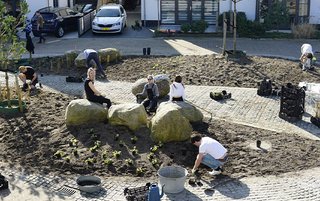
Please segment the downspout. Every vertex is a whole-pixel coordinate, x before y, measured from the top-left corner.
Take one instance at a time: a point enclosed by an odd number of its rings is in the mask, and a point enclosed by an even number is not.
[[[143,5],[144,13],[144,20],[143,18],[144,22],[145,23],[143,23],[146,28],[146,0],[144,0],[144,4],[143,2],[144,6]]]

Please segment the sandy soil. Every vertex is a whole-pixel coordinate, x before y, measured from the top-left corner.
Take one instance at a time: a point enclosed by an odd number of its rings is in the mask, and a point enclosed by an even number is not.
[[[45,91],[41,91],[38,95],[32,96],[27,102],[27,110],[24,114],[12,117],[0,115],[0,160],[14,166],[20,166],[30,171],[47,173],[51,172],[65,175],[94,173],[103,176],[117,175],[140,176],[146,177],[155,176],[158,168],[162,165],[169,165],[176,164],[191,169],[198,150],[189,141],[176,143],[156,144],[149,138],[149,131],[146,127],[134,132],[124,127],[115,127],[108,124],[99,124],[91,126],[66,127],[64,120],[65,108],[74,97]],[[157,74],[166,73],[172,78],[179,73],[184,77],[186,84],[252,87],[266,75],[278,84],[290,82],[295,84],[301,81],[319,82],[318,71],[310,72],[302,72],[297,63],[280,59],[253,57],[239,63],[209,56],[180,56],[172,57],[128,58],[117,64],[109,65],[106,71],[110,80],[124,80],[133,82],[149,74]],[[294,134],[279,133],[221,121],[211,121],[205,118],[204,122],[193,125],[194,132],[210,136],[218,140],[228,148],[230,155],[229,160],[225,167],[225,174],[233,176],[253,176],[274,175],[316,167],[320,166],[320,141],[314,141],[300,137]],[[271,145],[268,150],[254,149],[256,139],[262,140],[262,145]],[[201,166],[200,173],[204,173],[208,170],[205,166]],[[118,158],[114,156],[116,151],[122,151]],[[131,140],[134,136],[138,137],[136,143]],[[151,149],[157,145],[157,149]]]

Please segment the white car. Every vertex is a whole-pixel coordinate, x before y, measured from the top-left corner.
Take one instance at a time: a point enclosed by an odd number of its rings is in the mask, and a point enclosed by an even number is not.
[[[127,15],[125,10],[122,5],[118,4],[108,4],[100,7],[95,17],[92,22],[92,32],[95,33],[122,33],[125,27],[126,27]]]

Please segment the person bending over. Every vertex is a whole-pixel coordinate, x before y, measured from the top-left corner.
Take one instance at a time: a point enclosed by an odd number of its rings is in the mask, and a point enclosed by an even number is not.
[[[222,171],[222,167],[226,161],[228,157],[227,150],[224,146],[217,141],[209,137],[202,137],[201,135],[197,134],[193,134],[191,137],[191,143],[198,147],[199,147],[199,152],[196,159],[192,170],[192,174],[194,174],[200,164],[201,163],[213,169],[209,174],[212,175],[217,175],[221,173]]]
[[[19,77],[23,84],[22,90],[25,91],[28,89],[27,79],[31,81],[30,85],[31,89],[35,89],[35,86],[38,82],[38,78],[37,74],[36,74],[34,69],[30,66],[20,66],[19,69]]]
[[[106,78],[106,74],[104,72],[103,68],[100,63],[98,54],[95,50],[91,49],[85,49],[83,52],[86,58],[86,64],[89,69],[90,65],[91,67],[90,62],[93,60],[97,67],[97,69],[101,77]]]
[[[102,104],[106,102],[108,110],[111,106],[111,102],[110,99],[108,99],[102,96],[100,92],[94,87],[95,75],[95,69],[91,67],[90,67],[87,72],[87,77],[85,81],[84,86],[86,97],[89,101],[98,103]]]
[[[182,77],[180,76],[176,76],[175,81],[170,85],[170,89],[169,96],[170,96],[169,101],[185,101],[185,88],[183,84],[182,83]]]
[[[311,61],[313,57],[313,55],[312,46],[309,44],[303,44],[301,47],[301,54],[300,59],[302,66],[302,70],[310,69],[311,67]]]
[[[142,103],[144,106],[147,112],[155,112],[157,106],[159,94],[158,86],[154,83],[154,79],[152,75],[148,75],[147,77],[148,83],[146,84],[145,85],[142,92],[137,94],[136,96],[138,97],[141,96],[147,96],[147,97]]]

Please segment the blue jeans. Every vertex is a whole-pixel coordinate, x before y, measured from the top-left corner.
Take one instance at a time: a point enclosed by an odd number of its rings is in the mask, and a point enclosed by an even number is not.
[[[98,54],[95,52],[91,52],[90,54],[89,52],[88,58],[87,56],[86,63],[87,67],[90,67],[90,61],[93,60],[97,66],[97,70],[100,74],[105,76],[105,74],[103,68],[100,63],[99,60]]]
[[[216,159],[209,154],[205,154],[203,158],[201,163],[202,163],[207,166],[213,169],[217,169],[219,167],[223,166],[225,162],[220,161]],[[226,162],[227,159],[227,156],[224,158]]]

